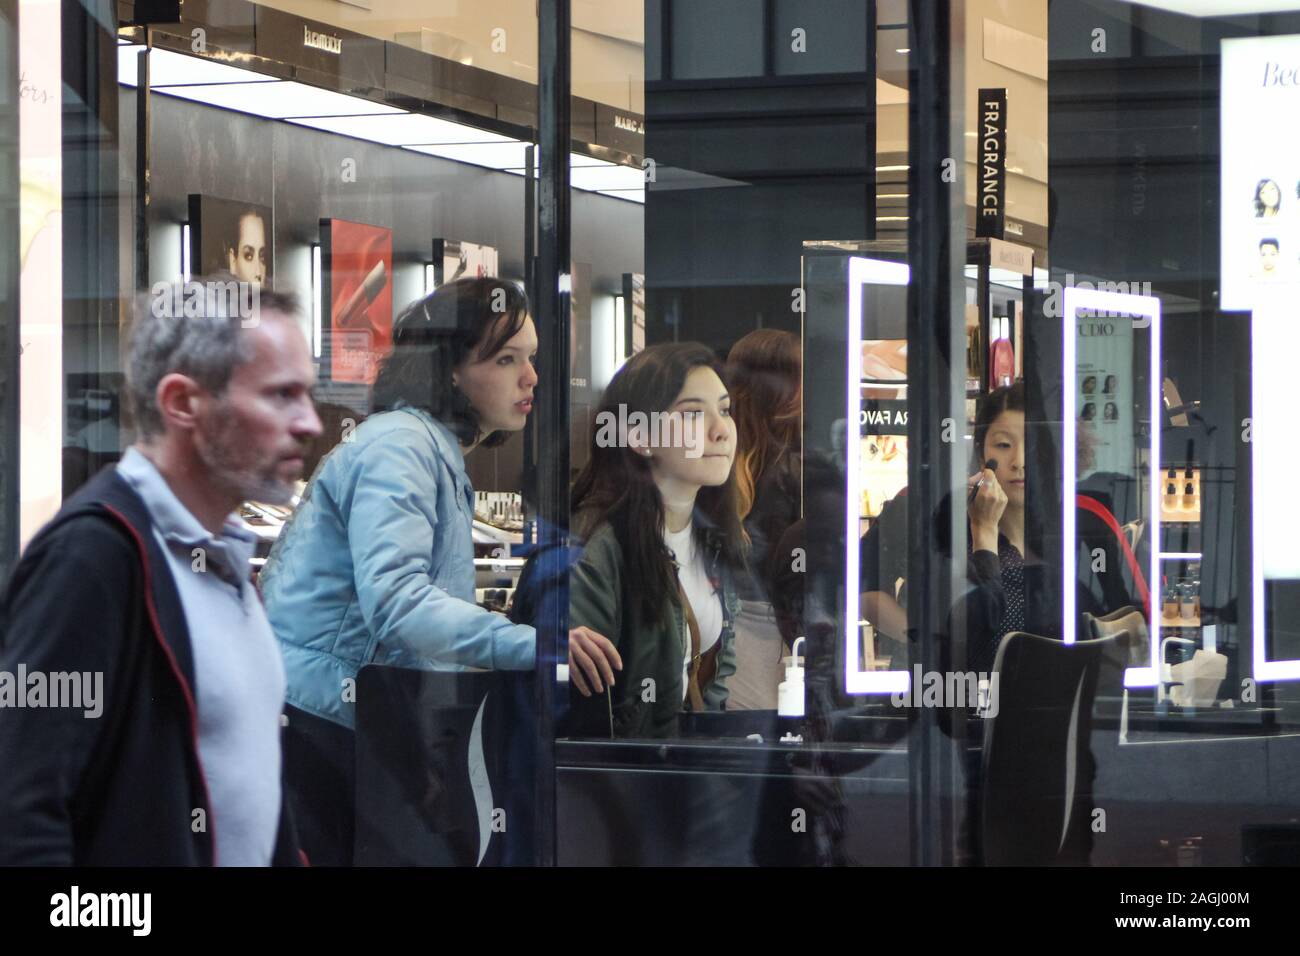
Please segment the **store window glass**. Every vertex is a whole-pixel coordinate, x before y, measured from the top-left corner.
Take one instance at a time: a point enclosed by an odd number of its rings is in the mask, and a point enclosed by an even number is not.
[[[1239,865],[1300,860],[1300,786],[1295,777],[1300,584],[1289,521],[1295,460],[1288,416],[1300,254],[1300,150],[1289,125],[1300,76],[1300,5],[1246,0],[647,1],[434,3],[204,0],[176,3],[32,3],[0,5],[0,57],[21,80],[0,93],[0,203],[13,209],[0,260],[0,564],[31,557],[6,591],[5,668],[81,632],[39,589],[81,566],[53,559],[41,528],[71,507],[112,502],[169,578],[160,626],[191,650],[197,712],[262,742],[228,761],[214,737],[197,739],[214,816],[245,812],[261,843],[191,834],[150,859],[280,861],[285,818],[314,863],[332,865],[999,865]],[[41,764],[39,715],[0,728],[0,754],[25,773]],[[211,655],[229,602],[249,615],[247,654]],[[100,847],[155,845],[110,823]],[[104,771],[98,790],[136,801],[123,776]],[[243,792],[283,794],[286,811],[241,802]],[[122,757],[161,767],[156,751]]]
[[[1286,134],[1265,129],[1255,87],[1282,99],[1294,12],[1192,3],[955,3],[951,19],[909,21],[912,5],[881,3],[844,9],[645,4],[645,195],[644,350],[627,336],[586,431],[574,420],[570,623],[609,633],[624,657],[612,689],[587,696],[571,682],[556,745],[557,859],[571,863],[1242,864],[1289,858],[1297,793],[1275,763],[1291,744],[1287,524],[1268,520],[1288,475],[1280,364],[1286,362]],[[683,409],[698,427],[698,465],[652,429]]]

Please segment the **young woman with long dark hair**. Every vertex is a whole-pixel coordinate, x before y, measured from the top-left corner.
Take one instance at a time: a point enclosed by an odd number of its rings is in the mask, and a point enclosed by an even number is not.
[[[707,347],[694,343],[654,345],[630,359],[609,383],[597,415],[588,460],[574,487],[572,503],[575,529],[587,542],[570,578],[570,623],[609,636],[622,656],[623,670],[617,684],[603,695],[573,699],[574,733],[616,737],[664,737],[676,734],[682,710],[723,710],[728,694],[727,680],[734,670],[733,623],[738,604],[733,575],[743,564],[743,533],[737,510],[733,468],[737,437],[723,367]]]

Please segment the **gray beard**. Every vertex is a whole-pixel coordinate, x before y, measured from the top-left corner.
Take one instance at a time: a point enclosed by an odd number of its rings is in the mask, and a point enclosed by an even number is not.
[[[208,436],[206,441],[198,443],[197,453],[213,479],[241,501],[253,501],[275,505],[286,505],[291,502],[294,490],[292,483],[282,481],[274,475],[274,469],[278,461],[270,463],[267,473],[258,473],[250,465],[239,460],[238,441],[230,438],[222,427],[215,435]]]

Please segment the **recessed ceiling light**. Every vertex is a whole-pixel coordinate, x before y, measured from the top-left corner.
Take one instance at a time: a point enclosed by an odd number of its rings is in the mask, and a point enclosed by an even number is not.
[[[401,109],[291,81],[277,81],[271,83],[245,84],[185,85],[158,87],[156,93],[199,101],[210,105],[268,118],[283,119],[298,117],[351,117],[361,114],[371,118],[391,118],[386,116],[366,114],[402,114]]]
[[[477,143],[512,142],[509,137],[430,116],[403,112],[395,115],[381,116],[360,116],[289,119],[297,124],[393,146],[442,145],[457,143]]]
[[[632,190],[644,188],[645,174],[641,168],[609,164],[599,167],[575,167],[570,170],[571,184],[574,188],[597,191],[615,190]]]
[[[338,134],[521,176],[528,144],[500,134],[317,87],[272,77],[232,64],[155,48],[150,55],[150,84],[156,93]],[[570,153],[571,188],[644,204],[644,173],[640,168],[625,166],[581,154]],[[130,88],[135,85],[140,44],[118,43],[119,83]]]
[[[502,171],[512,171],[516,167],[520,173],[525,159],[524,154],[528,144],[516,141],[501,143],[462,143],[438,145],[414,145],[403,147],[415,152]]]
[[[1137,3],[1171,12],[1200,17],[1240,16],[1269,13],[1294,12],[1297,5],[1296,0],[1136,0]]]
[[[275,78],[237,66],[209,59],[185,55],[164,49],[155,48],[150,55],[150,80],[152,88],[167,85],[272,82]],[[136,85],[138,53],[145,48],[140,44],[118,46],[118,74],[120,83],[132,87]]]

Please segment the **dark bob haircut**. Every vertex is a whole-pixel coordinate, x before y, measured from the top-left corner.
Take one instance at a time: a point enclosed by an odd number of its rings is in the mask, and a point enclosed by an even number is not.
[[[446,284],[409,306],[394,323],[392,350],[382,365],[372,389],[372,414],[403,405],[422,409],[449,427],[462,445],[471,446],[480,435],[479,416],[463,392],[453,384],[452,371],[465,362],[491,358],[523,327],[529,312],[527,297],[519,283],[497,278],[464,278]],[[510,432],[495,432],[482,440],[485,447],[499,446],[510,437]]]
[[[984,446],[987,435],[994,421],[1006,411],[1026,412],[1026,398],[1024,381],[1020,381],[1008,386],[1001,387],[988,392],[979,402],[973,432],[972,471],[981,471],[986,460]]]

